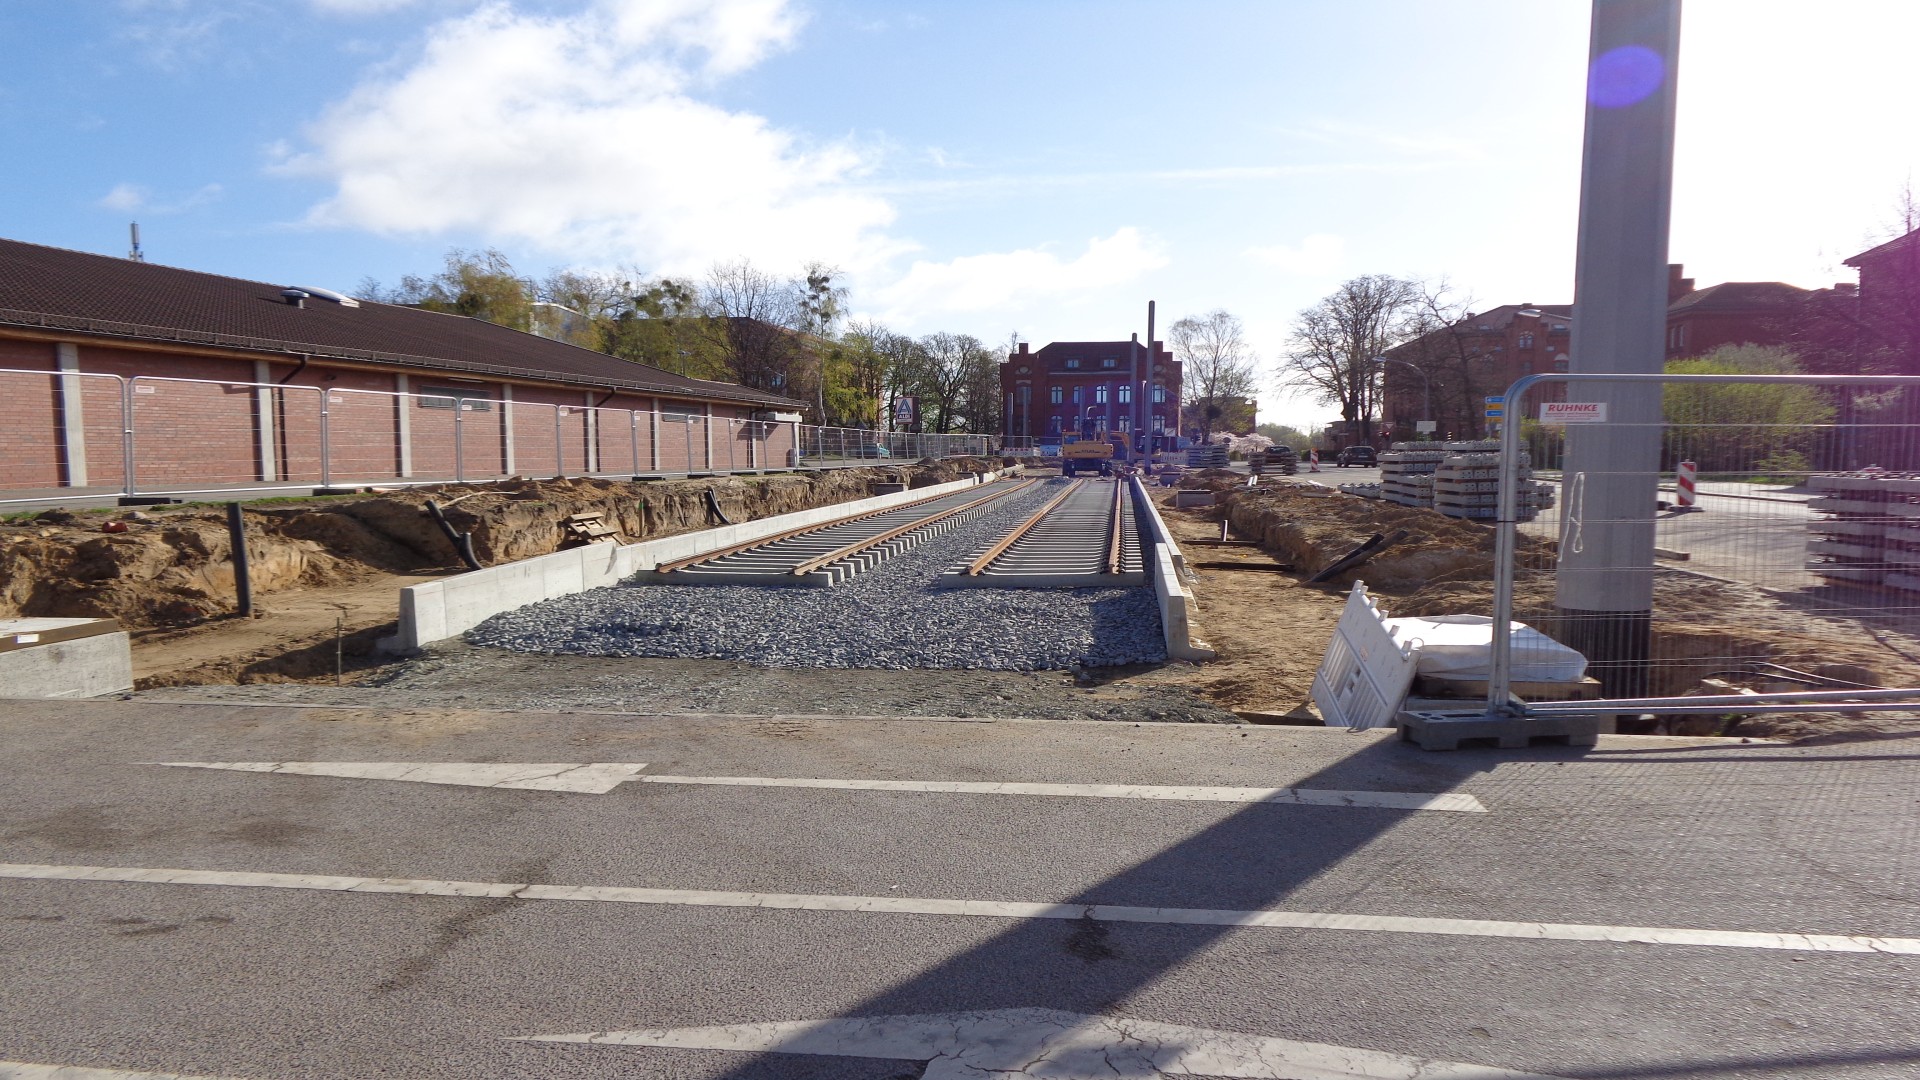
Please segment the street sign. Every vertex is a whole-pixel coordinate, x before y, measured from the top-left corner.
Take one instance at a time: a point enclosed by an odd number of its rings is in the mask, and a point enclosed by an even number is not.
[[[1494,395],[1485,397],[1485,417],[1492,419],[1500,419],[1504,417],[1504,395]]]
[[[1268,1080],[1408,1080],[1414,1076],[1445,1080],[1556,1080],[1546,1076],[1369,1050],[1109,1016],[1094,1016],[1044,1008],[1012,1008],[958,1013],[881,1016],[519,1037],[517,1041],[793,1054],[927,1062],[923,1080],[981,1080],[987,1076],[1031,1080],[1146,1080],[1157,1077],[1200,1075]]]
[[[1437,432],[1437,421],[1428,420],[1416,421],[1416,432],[1422,434],[1431,434]]]

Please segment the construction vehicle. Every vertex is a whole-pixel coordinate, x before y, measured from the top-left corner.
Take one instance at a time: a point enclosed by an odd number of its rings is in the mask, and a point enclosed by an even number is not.
[[[1125,460],[1127,452],[1124,436],[1108,433],[1103,422],[1088,421],[1083,423],[1078,433],[1070,436],[1062,444],[1062,475],[1070,477],[1079,472],[1095,472],[1103,476],[1113,475],[1115,459]]]

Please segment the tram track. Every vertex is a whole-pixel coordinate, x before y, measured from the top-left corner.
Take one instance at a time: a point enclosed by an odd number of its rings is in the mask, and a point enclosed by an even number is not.
[[[939,576],[939,586],[1002,588],[1074,588],[1142,585],[1148,581],[1127,484],[1121,479],[1028,480],[999,482],[824,521],[667,562],[639,576],[656,584],[832,586],[977,518],[1008,497],[1044,486],[1057,489],[1043,504],[1001,533],[991,544]]]
[[[641,574],[641,579],[656,583],[689,585],[728,584],[830,586],[838,583],[916,545],[975,519],[1002,499],[1034,487],[1040,480],[1004,481],[821,522],[669,562]]]
[[[942,586],[1020,588],[1064,588],[1136,585],[1146,583],[1145,567],[1126,482],[1118,480],[1071,480],[1068,487],[974,557],[943,574]]]

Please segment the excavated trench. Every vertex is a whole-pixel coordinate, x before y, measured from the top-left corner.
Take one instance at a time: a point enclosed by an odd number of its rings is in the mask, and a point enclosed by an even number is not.
[[[865,498],[878,482],[928,487],[1001,465],[997,460],[957,459],[904,465],[698,480],[631,482],[589,479],[515,479],[487,485],[454,485],[369,492],[363,495],[247,503],[244,515],[252,587],[272,621],[276,597],[320,595],[397,576],[453,572],[461,565],[457,551],[424,510],[429,499],[441,505],[452,529],[471,534],[473,550],[485,566],[547,554],[571,543],[567,518],[594,513],[628,542]],[[141,641],[170,639],[230,621],[236,602],[233,556],[223,508],[209,503],[133,510],[46,511],[0,521],[0,616],[112,617],[136,635],[136,665]],[[334,670],[335,646],[301,631],[276,648],[253,641],[243,663],[220,665],[204,679],[187,672],[186,681],[268,681],[313,677]],[[342,627],[342,653],[366,655],[382,627],[363,619]],[[142,685],[178,682],[167,676]],[[389,603],[380,620],[394,617]]]

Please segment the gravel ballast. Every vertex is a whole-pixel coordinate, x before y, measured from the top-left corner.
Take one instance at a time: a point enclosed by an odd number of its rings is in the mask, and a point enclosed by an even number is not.
[[[557,599],[495,616],[466,634],[470,644],[549,655],[724,659],[768,667],[823,668],[1032,670],[1111,666],[1165,660],[1164,641],[1151,588],[1030,589],[936,588],[940,573],[985,547],[1058,491],[1054,483],[1008,497],[984,516],[833,587],[620,585]]]

